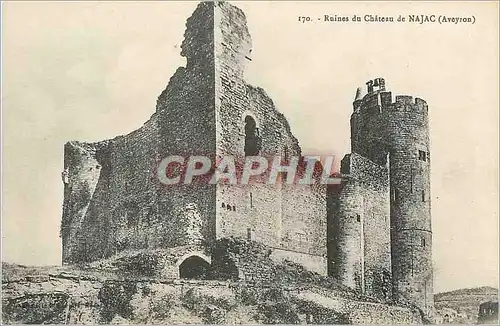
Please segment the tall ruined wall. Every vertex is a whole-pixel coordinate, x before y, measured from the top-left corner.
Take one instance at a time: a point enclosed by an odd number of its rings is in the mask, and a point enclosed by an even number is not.
[[[211,203],[201,190],[186,186],[175,185],[168,187],[160,185],[157,180],[156,169],[160,155],[158,150],[159,142],[159,135],[156,115],[141,128],[128,135],[115,138],[99,148],[92,151],[93,155],[85,153],[83,164],[77,165],[71,159],[68,167],[69,177],[66,185],[65,212],[63,220],[63,262],[72,262],[91,261],[107,257],[125,249],[168,247],[190,244],[195,233],[202,232],[203,236],[194,236],[205,239],[207,229],[206,224],[208,220],[203,213],[210,209]],[[70,142],[66,147],[68,152],[75,152]]]
[[[121,136],[107,142],[107,146],[99,151],[102,160],[102,166],[100,177],[88,211],[85,217],[85,222],[80,233],[79,241],[80,251],[77,258],[78,261],[85,261],[94,260],[109,256],[124,249],[133,248],[142,248],[148,245],[148,236],[145,231],[151,229],[151,224],[155,222],[155,212],[154,201],[156,196],[154,176],[154,169],[156,156],[157,134],[156,118],[152,118],[141,128],[125,136]]]
[[[247,84],[243,78],[245,66],[251,63],[251,38],[247,28],[245,14],[239,9],[226,3],[215,3],[215,72],[217,143],[217,156],[232,155],[242,165],[246,155],[258,155],[267,157],[271,161],[275,156],[300,157],[301,151],[298,142],[291,132],[289,124],[281,113],[277,111],[273,102],[263,90]],[[217,237],[232,236],[247,237],[265,243],[270,246],[313,255],[323,258],[326,254],[326,189],[314,190],[309,186],[297,187],[280,184],[267,185],[260,183],[255,183],[250,185],[219,185],[217,189]],[[252,154],[248,154],[249,143],[254,143],[257,148]]]
[[[214,56],[214,3],[201,2],[187,21],[181,55],[186,57],[186,67],[179,68],[170,81],[167,87],[159,97],[157,105],[157,111],[160,116],[159,145],[161,158],[171,155],[180,155],[187,159],[194,155],[202,155],[215,158],[216,127],[215,123]],[[200,228],[203,239],[210,241],[215,239],[215,185],[210,185],[205,182],[196,182],[186,185],[162,186],[158,194],[158,207],[160,214],[175,213],[165,216],[164,220],[180,221],[184,220],[182,212],[194,209],[201,219]],[[185,231],[178,237],[174,234],[177,244],[188,244],[189,240],[185,236]],[[165,229],[175,228],[177,222]]]
[[[331,197],[333,195],[331,214],[331,229],[334,233],[333,246],[330,257],[333,261],[331,268],[331,274],[341,282],[347,286],[358,289],[368,295],[388,299],[391,295],[391,255],[390,232],[389,179],[388,167],[379,165],[353,152],[342,160],[341,172],[347,176],[340,187],[332,187]]]
[[[64,170],[62,174],[64,189],[63,214],[61,224],[62,252],[62,258],[63,262],[67,262],[71,260],[73,256],[77,255],[79,250],[79,238],[81,235],[81,229],[86,223],[85,219],[94,194],[101,175],[103,165],[98,160],[97,150],[99,145],[76,142],[67,142],[64,147]]]
[[[126,249],[169,247],[189,244],[194,241],[215,239],[215,186],[203,184],[166,186],[159,184],[156,172],[159,161],[169,155],[181,155],[187,159],[191,155],[215,155],[214,80],[213,47],[213,4],[201,3],[188,21],[181,54],[187,58],[187,65],[178,69],[158,99],[157,111],[143,127],[127,135],[97,144],[68,143],[65,148],[65,170],[68,175],[65,193],[62,234],[63,242],[63,262],[90,261],[106,257]]]
[[[90,261],[110,256],[122,250],[178,246],[230,236],[254,239],[275,248],[285,249],[298,253],[302,261],[307,254],[315,261],[323,262],[326,254],[326,188],[305,186],[297,188],[281,184],[223,185],[214,186],[203,182],[165,186],[158,183],[156,171],[159,161],[170,155],[179,155],[187,159],[193,155],[207,155],[215,161],[216,156],[233,155],[241,164],[249,152],[270,158],[277,156],[300,157],[301,150],[284,116],[276,110],[272,101],[262,89],[248,85],[243,78],[244,65],[251,61],[251,41],[243,11],[226,3],[203,2],[187,21],[181,53],[186,59],[186,67],[179,67],[158,99],[155,114],[143,127],[129,134],[98,144],[84,144],[85,149],[73,159],[68,159],[70,185],[66,187],[65,204],[65,222],[63,232],[64,262]],[[97,162],[102,166],[102,170],[85,170]],[[90,194],[83,200],[79,198],[82,188]]]

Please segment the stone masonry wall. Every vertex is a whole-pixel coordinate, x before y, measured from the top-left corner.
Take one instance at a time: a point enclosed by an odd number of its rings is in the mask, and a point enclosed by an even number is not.
[[[387,166],[381,166],[353,152],[350,156],[350,175],[355,178],[359,184],[359,190],[363,195],[363,214],[360,216],[363,223],[363,238],[364,266],[365,274],[364,278],[365,288],[364,290],[366,294],[385,298],[391,297],[391,258],[390,225],[389,182],[389,175]]]
[[[430,194],[430,150],[428,120],[428,107],[426,102],[421,99],[408,96],[397,96],[393,103],[391,93],[381,93],[382,109],[385,113],[388,124],[388,136],[390,143],[391,201],[392,251],[394,287],[394,293],[415,303],[427,316],[431,317],[433,309],[432,270],[432,240]]]
[[[97,159],[96,150],[96,146],[94,145],[76,142],[68,142],[64,148],[64,170],[65,176],[63,173],[64,193],[63,213],[61,225],[61,236],[63,243],[63,251],[62,253],[63,261],[68,261],[74,256],[79,249],[78,242],[82,226],[84,226],[86,215],[93,195],[96,189],[101,173],[102,166]]]
[[[361,223],[361,216],[363,212],[363,196],[357,184],[346,178],[344,178],[341,185],[329,186],[329,194],[328,237],[328,252],[329,274],[340,283],[348,287],[362,291],[362,279],[361,275],[362,271],[361,259],[362,255],[362,245],[361,238],[362,234]]]
[[[215,122],[214,56],[213,52],[214,44],[214,3],[204,2],[199,4],[195,11],[187,21],[181,55],[186,57],[187,63],[186,68],[180,67],[170,81],[168,86],[158,99],[157,110],[161,114],[160,135],[160,158],[170,155],[181,155],[187,159],[192,155],[201,155],[215,158],[216,127]],[[215,240],[215,185],[208,184],[202,180],[196,179],[190,185],[162,186],[158,196],[159,214],[163,214],[174,211],[167,219],[178,221],[183,220],[182,214],[178,214],[177,210],[185,211],[195,207],[201,220],[200,231],[203,239],[207,241]],[[187,245],[189,241],[183,234],[179,237],[172,234],[176,241]],[[173,224],[169,230],[177,226]]]
[[[295,252],[307,253],[317,257],[326,258],[327,215],[326,206],[326,187],[323,185],[283,185],[284,189],[283,194],[283,204],[282,212],[283,216],[282,247]]]
[[[336,195],[333,211],[332,222],[335,226],[336,232],[336,251],[332,258],[334,262],[332,272],[337,279],[349,287],[357,288],[367,295],[383,298],[391,298],[391,255],[390,230],[389,179],[387,166],[381,166],[353,152],[342,160],[341,172],[348,176],[342,187]]]
[[[251,62],[251,38],[246,25],[246,18],[241,10],[226,3],[216,3],[215,8],[215,55],[216,76],[215,80],[216,96],[217,156],[232,155],[243,165],[245,154],[245,125],[247,116],[255,121],[261,141],[259,155],[267,157],[269,161],[276,156],[300,157],[301,151],[298,142],[291,132],[289,124],[281,113],[277,111],[272,101],[263,89],[248,85],[243,78],[244,67]],[[282,184],[270,185],[255,183],[247,186],[219,185],[217,192],[217,237],[232,236],[249,237],[273,247],[285,249],[309,255],[314,259],[326,256],[326,188],[315,191],[309,186],[302,187],[288,186]],[[299,231],[301,236],[296,236]]]
[[[81,159],[72,154],[74,150],[70,143],[66,147],[69,178],[65,198],[65,211],[63,219],[63,231],[64,262],[90,261],[107,257],[125,249],[170,247],[189,244],[193,241],[215,239],[215,186],[205,184],[164,186],[159,184],[156,174],[159,161],[168,155],[215,155],[214,78],[213,58],[208,54],[213,53],[213,34],[210,27],[213,17],[212,4],[201,3],[188,21],[181,54],[187,57],[187,66],[179,68],[158,100],[157,111],[143,127],[127,135],[97,144],[84,144],[78,146],[91,149],[82,151]],[[84,188],[89,188],[84,199],[80,198]],[[103,171],[91,170],[103,165]]]
[[[278,263],[283,262],[286,260],[294,262],[304,267],[306,270],[317,273],[323,276],[327,276],[327,258],[323,256],[307,254],[296,251],[279,249],[273,249],[270,257],[273,261]]]

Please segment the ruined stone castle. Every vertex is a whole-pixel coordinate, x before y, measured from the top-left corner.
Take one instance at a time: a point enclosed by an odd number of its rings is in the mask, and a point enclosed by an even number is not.
[[[197,155],[245,157],[249,155],[280,156],[302,156],[301,149],[286,119],[276,108],[264,90],[247,84],[243,78],[244,67],[252,61],[252,43],[242,10],[226,3],[201,3],[187,21],[181,53],[186,59],[186,67],[179,67],[158,99],[155,113],[141,128],[126,135],[95,143],[69,142],[64,147],[64,199],[61,232],[64,264],[98,261],[129,250],[147,250],[159,248],[180,248],[177,266],[194,257],[193,264],[202,260],[207,264],[213,264],[210,252],[186,251],[190,246],[207,247],[218,239],[234,237],[256,241],[270,247],[272,259],[290,260],[318,273],[330,276],[347,286],[373,297],[401,297],[413,303],[429,316],[433,307],[431,249],[432,243],[430,203],[428,108],[425,101],[409,96],[394,96],[385,89],[385,81],[381,78],[368,82],[366,87],[357,89],[351,120],[351,154],[346,155],[341,164],[342,185],[273,185],[183,184],[167,187],[158,183],[155,169],[159,161],[169,155]]]

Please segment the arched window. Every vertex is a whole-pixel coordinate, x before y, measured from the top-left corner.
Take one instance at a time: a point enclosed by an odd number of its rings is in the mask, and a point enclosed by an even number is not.
[[[257,127],[254,119],[250,116],[245,116],[245,146],[244,150],[245,152],[245,156],[254,156],[258,155],[261,149],[261,139],[259,135],[259,131]]]

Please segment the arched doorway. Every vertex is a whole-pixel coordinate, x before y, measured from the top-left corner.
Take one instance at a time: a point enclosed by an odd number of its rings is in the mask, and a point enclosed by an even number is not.
[[[190,256],[183,261],[179,266],[179,275],[181,279],[199,279],[197,280],[205,279],[209,279],[210,275],[210,263],[198,256]]]

